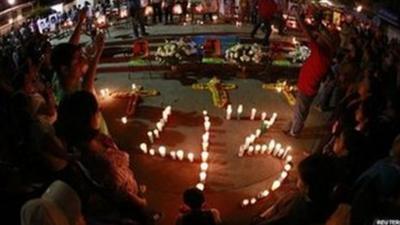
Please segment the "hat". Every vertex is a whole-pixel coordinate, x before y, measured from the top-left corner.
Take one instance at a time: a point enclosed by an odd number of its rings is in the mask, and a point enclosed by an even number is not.
[[[21,210],[21,225],[76,225],[82,217],[81,212],[81,203],[79,198],[77,194],[70,186],[65,183],[61,181],[55,181],[49,186],[41,198],[31,200],[24,204]]]

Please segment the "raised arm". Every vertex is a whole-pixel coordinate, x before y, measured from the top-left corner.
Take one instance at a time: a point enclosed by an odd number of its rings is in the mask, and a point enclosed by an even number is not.
[[[96,37],[95,42],[95,47],[96,51],[95,55],[91,61],[89,63],[89,67],[86,75],[83,79],[83,81],[82,85],[83,89],[90,92],[94,92],[94,82],[96,74],[97,66],[101,57],[104,47],[104,35],[103,33],[99,33]]]
[[[87,10],[83,9],[79,12],[79,18],[77,24],[73,33],[69,40],[69,43],[76,45],[78,45],[80,42],[80,36],[83,23],[85,21],[86,15],[86,11]]]
[[[311,34],[311,31],[310,30],[304,22],[304,20],[300,15],[298,7],[295,12],[295,14],[297,22],[298,23],[300,28],[306,36],[306,37],[309,41],[313,40],[313,38]]]

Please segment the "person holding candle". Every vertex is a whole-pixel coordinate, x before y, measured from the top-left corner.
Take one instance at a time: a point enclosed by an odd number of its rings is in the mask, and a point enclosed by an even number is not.
[[[176,225],[211,225],[220,224],[221,222],[220,214],[218,210],[213,208],[212,209],[208,209],[204,207],[205,203],[205,199],[204,195],[202,191],[196,188],[191,188],[186,190],[183,194],[183,200],[185,205],[181,207],[180,212],[176,221]]]
[[[298,137],[304,126],[304,124],[308,116],[311,105],[316,95],[317,95],[320,84],[327,74],[329,70],[332,60],[332,58],[336,50],[336,44],[338,39],[334,32],[329,31],[328,29],[322,26],[322,31],[320,32],[315,31],[313,32],[305,25],[303,20],[298,13],[296,13],[297,21],[307,37],[310,41],[311,54],[304,63],[300,71],[297,87],[298,89],[292,120],[287,125],[284,132],[287,136]]]

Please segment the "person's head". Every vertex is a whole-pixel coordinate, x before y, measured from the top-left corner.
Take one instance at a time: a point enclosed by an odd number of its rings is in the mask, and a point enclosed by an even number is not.
[[[348,155],[351,151],[356,151],[357,149],[355,148],[362,148],[362,140],[360,136],[358,133],[351,129],[344,129],[336,138],[334,143],[333,150],[336,155],[340,157],[340,156],[344,156]]]
[[[100,126],[100,121],[99,106],[95,97],[92,93],[84,91],[78,91],[62,99],[58,109],[58,118],[56,122],[56,128],[57,134],[63,138],[72,145],[92,140],[97,134]]]
[[[302,192],[303,192],[312,200],[318,201],[323,200],[328,198],[332,192],[333,188],[336,184],[336,175],[335,167],[334,163],[331,158],[325,155],[319,154],[313,154],[304,159],[299,163],[298,168],[299,173],[298,186]]]
[[[189,188],[191,189],[187,189],[183,194],[183,199],[184,203],[192,209],[192,210],[201,209],[205,201],[205,196],[204,198],[203,192],[196,188]]]
[[[59,79],[62,85],[67,85],[76,82],[87,72],[88,68],[88,64],[86,59],[83,54],[80,46],[75,45],[68,43],[63,43],[58,45],[53,49],[51,57],[51,62],[53,67],[56,72]]]
[[[21,209],[21,224],[24,225],[85,225],[86,223],[81,213],[81,202],[79,197],[75,191],[67,184],[61,181],[55,181],[50,185],[41,198],[28,201]]]

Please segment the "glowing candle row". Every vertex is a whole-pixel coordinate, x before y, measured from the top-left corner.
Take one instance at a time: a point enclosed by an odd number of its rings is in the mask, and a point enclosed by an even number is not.
[[[171,151],[167,151],[167,148],[164,146],[160,146],[156,152],[156,150],[152,148],[148,148],[147,144],[145,143],[141,143],[140,145],[140,149],[144,154],[148,154],[152,156],[158,155],[163,158],[165,158],[169,156],[171,159],[176,160],[183,161],[185,158],[190,162],[194,162],[195,158],[194,153],[190,152],[186,154],[186,158],[185,155],[185,152],[182,150]]]
[[[209,132],[211,125],[210,119],[207,111],[203,111],[204,125],[205,132],[203,133],[202,138],[202,151],[200,155],[201,160],[199,176],[199,181],[195,187],[202,191],[205,189],[205,183],[207,176],[207,171],[209,166],[207,162],[209,157],[208,146],[209,148],[209,140],[210,134]],[[228,118],[228,113],[227,115],[227,120]]]
[[[291,150],[291,146],[287,146],[285,149],[280,143],[276,143],[273,139],[267,144],[262,144],[251,145],[245,150],[244,151],[242,147],[240,153],[239,151],[239,156],[241,157],[246,154],[247,155],[268,154],[278,158],[285,159],[288,155]]]
[[[233,117],[232,116],[233,110],[232,105],[229,104],[227,107],[226,112],[226,119],[229,120]],[[237,109],[237,120],[240,120],[243,112],[243,106],[244,105],[240,104]],[[252,108],[250,112],[250,120],[255,120],[257,115],[257,110],[256,108]],[[262,112],[261,114],[261,118],[260,119],[264,121],[265,119],[266,121],[267,114],[266,112]],[[273,118],[273,120],[274,122],[278,114],[274,113],[271,118]]]
[[[284,167],[279,176],[276,180],[274,180],[269,189],[262,190],[262,191],[258,193],[258,195],[254,197],[242,199],[241,206],[244,207],[255,204],[260,200],[267,197],[271,192],[275,191],[280,187],[283,182],[288,176],[289,171],[291,170],[292,166],[290,163],[291,162],[287,162]]]
[[[148,139],[150,143],[154,143],[154,140],[160,137],[160,133],[164,130],[163,129],[167,122],[169,117],[171,114],[172,108],[171,106],[167,106],[163,111],[162,113],[162,117],[156,124],[156,129],[155,129],[152,131],[148,131],[147,133]]]

